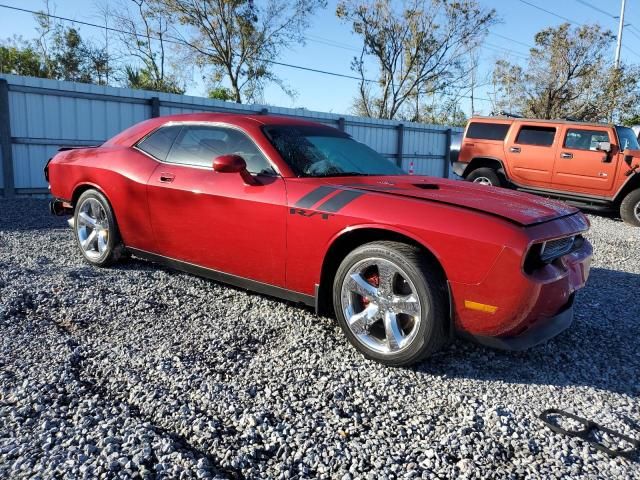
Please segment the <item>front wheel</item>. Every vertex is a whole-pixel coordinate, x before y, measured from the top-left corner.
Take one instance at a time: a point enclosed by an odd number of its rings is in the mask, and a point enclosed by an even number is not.
[[[416,247],[402,243],[385,241],[365,244],[352,251],[342,262],[335,276],[333,290],[333,303],[339,324],[350,342],[368,358],[393,366],[405,366],[415,363],[439,350],[447,342],[446,327],[447,299],[445,282],[437,265]]]
[[[483,168],[478,168],[469,173],[466,177],[466,180],[475,183],[483,185],[500,187],[502,184],[500,177],[497,171],[491,168],[485,167],[481,167]]]
[[[621,203],[620,210],[621,218],[627,223],[634,226],[640,227],[640,189],[636,189],[627,194]]]
[[[103,194],[96,190],[91,189],[84,192],[77,200],[74,215],[74,231],[76,242],[86,261],[93,265],[103,267],[111,265],[119,260],[123,254],[124,250],[112,209]]]

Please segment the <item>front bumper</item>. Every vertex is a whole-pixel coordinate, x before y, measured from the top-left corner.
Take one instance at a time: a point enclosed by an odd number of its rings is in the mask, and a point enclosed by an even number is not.
[[[464,173],[466,169],[466,168],[469,164],[468,163],[455,161],[456,162],[452,162],[452,170],[456,175],[460,177],[464,177]]]
[[[490,272],[482,282],[473,285],[451,282],[451,290],[454,309],[455,328],[459,336],[471,338],[485,345],[512,350],[520,350],[548,340],[570,326],[573,316],[573,300],[576,291],[584,287],[588,278],[593,248],[586,240],[580,249],[564,256],[532,274],[526,274],[522,271],[519,257],[505,250],[498,258]]]
[[[573,321],[574,313],[573,301],[574,297],[573,294],[569,302],[557,315],[531,325],[523,332],[515,336],[505,337],[495,337],[470,334],[466,332],[459,332],[460,337],[467,339],[489,347],[503,350],[518,351],[525,350],[545,342],[556,336],[571,326]]]

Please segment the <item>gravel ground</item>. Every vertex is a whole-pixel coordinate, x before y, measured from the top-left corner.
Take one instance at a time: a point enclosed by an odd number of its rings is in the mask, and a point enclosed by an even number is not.
[[[64,219],[49,217],[45,200],[0,201],[0,478],[62,477],[267,478],[522,478],[640,478],[639,460],[612,459],[579,440],[552,433],[535,416],[549,406],[564,409],[640,438],[638,288],[640,284],[640,231],[608,218],[591,216],[595,261],[588,287],[578,295],[574,326],[551,342],[523,353],[503,353],[460,341],[413,369],[390,369],[362,358],[348,344],[332,319],[316,317],[310,310],[224,286],[135,259],[116,268],[101,270],[83,264]]]

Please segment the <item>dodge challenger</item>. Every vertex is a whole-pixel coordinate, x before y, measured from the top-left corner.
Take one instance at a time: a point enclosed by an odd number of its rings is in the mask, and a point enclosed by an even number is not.
[[[313,306],[319,314],[335,316],[348,340],[367,357],[392,366],[410,365],[434,353],[458,334],[492,347],[519,350],[547,341],[572,323],[574,294],[587,280],[593,248],[583,236],[590,226],[585,216],[571,206],[518,192],[430,177],[409,175],[390,161],[342,131],[317,123],[275,116],[207,113],[158,117],[135,125],[97,147],[60,149],[44,169],[52,193],[51,211],[58,215],[68,215],[78,249],[88,263],[102,268],[135,256],[241,288]]]

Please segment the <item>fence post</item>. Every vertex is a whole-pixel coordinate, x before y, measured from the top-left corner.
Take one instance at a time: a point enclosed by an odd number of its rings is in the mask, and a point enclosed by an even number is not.
[[[156,118],[160,116],[160,102],[159,97],[151,97],[150,101],[151,109],[151,116],[152,118]]]
[[[340,117],[338,120],[338,129],[343,132],[345,131],[345,121],[344,117]]]
[[[2,154],[4,189],[4,196],[9,198],[14,196],[15,190],[11,135],[10,116],[9,91],[9,86],[6,79],[0,79],[0,150]]]
[[[449,178],[450,174],[450,169],[451,165],[450,162],[451,158],[450,155],[451,151],[452,135],[452,129],[448,128],[446,131],[446,148],[444,156],[445,165],[444,166],[444,178]]]
[[[402,168],[403,154],[404,130],[404,124],[401,123],[397,125],[397,149],[396,162],[399,167]]]

